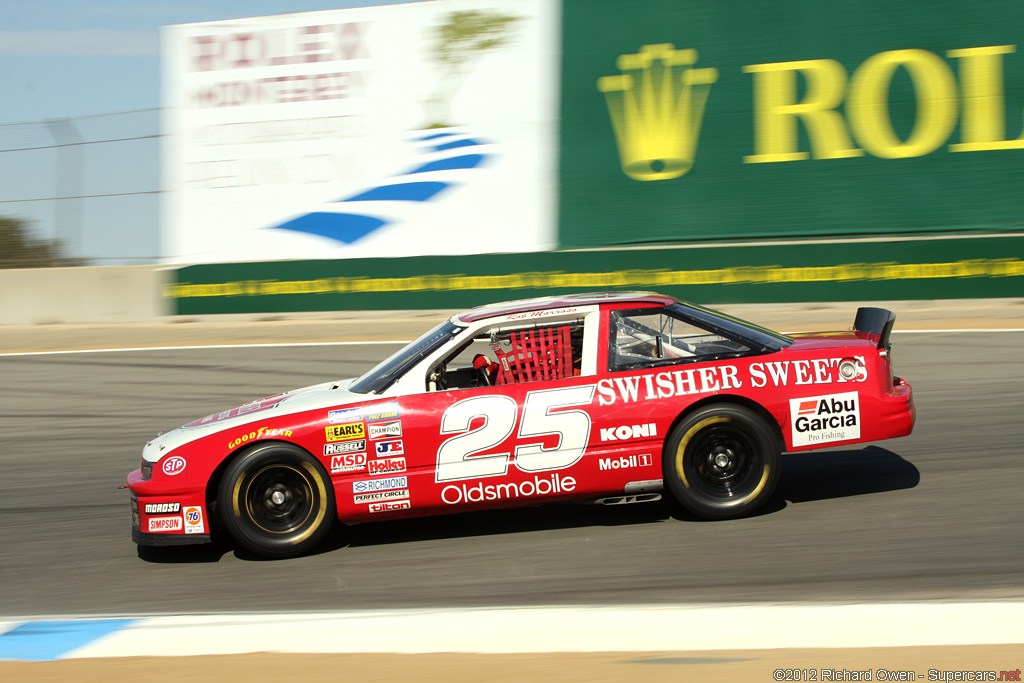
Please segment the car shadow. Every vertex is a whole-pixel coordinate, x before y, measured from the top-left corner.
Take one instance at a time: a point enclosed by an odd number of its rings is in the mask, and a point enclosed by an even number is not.
[[[305,556],[319,555],[348,547],[362,547],[419,541],[485,536],[571,528],[644,524],[674,520],[690,522],[721,523],[697,518],[669,499],[656,502],[628,505],[554,504],[512,509],[471,512],[448,515],[379,522],[350,526],[338,524],[323,542]],[[783,458],[781,479],[775,493],[754,516],[772,515],[792,504],[913,488],[920,482],[920,473],[915,466],[892,451],[876,446],[861,448],[787,454]],[[191,563],[218,562],[225,553],[233,552],[236,558],[248,561],[265,560],[237,547],[222,535],[214,535],[214,543],[200,546],[139,547],[139,558],[152,563]]]

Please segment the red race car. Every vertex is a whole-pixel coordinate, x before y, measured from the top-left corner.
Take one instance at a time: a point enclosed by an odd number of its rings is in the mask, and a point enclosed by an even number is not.
[[[666,295],[630,292],[541,298],[478,307],[444,321],[357,379],[332,381],[258,400],[191,422],[145,444],[141,468],[128,474],[135,543],[161,545],[208,542],[213,525],[227,531],[242,548],[266,557],[283,557],[302,553],[321,541],[336,519],[351,523],[571,500],[623,503],[658,499],[665,490],[694,515],[715,520],[749,515],[770,497],[779,479],[781,453],[881,440],[910,434],[916,419],[911,387],[891,372],[889,338],[895,316],[885,309],[860,308],[851,332],[787,336]]]

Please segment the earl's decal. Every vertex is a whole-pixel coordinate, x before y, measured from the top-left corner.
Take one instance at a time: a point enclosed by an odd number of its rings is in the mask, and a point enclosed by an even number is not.
[[[326,439],[329,442],[354,440],[355,439],[361,439],[365,437],[365,425],[361,423],[338,424],[325,427]]]

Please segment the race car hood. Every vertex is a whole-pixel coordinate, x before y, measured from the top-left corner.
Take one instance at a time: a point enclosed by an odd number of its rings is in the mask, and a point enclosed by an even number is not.
[[[174,449],[203,437],[250,423],[320,408],[335,407],[368,400],[368,395],[349,392],[348,388],[355,379],[347,379],[313,385],[255,401],[196,420],[171,431],[159,435],[146,444],[142,454],[143,460],[155,463]]]

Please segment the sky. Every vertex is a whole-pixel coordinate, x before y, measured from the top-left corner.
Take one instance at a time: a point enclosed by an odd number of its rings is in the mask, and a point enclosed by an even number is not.
[[[143,0],[0,0],[0,216],[26,220],[35,237],[63,239],[72,255],[84,257],[96,265],[154,262],[159,255],[158,142],[160,94],[160,26],[372,5],[399,4],[390,0],[204,0],[200,2],[150,2]],[[123,151],[107,144],[48,149],[56,141],[54,130],[41,121],[71,117],[82,140],[138,138],[112,145],[124,145]],[[60,196],[121,195],[86,199],[80,204],[80,228],[70,235],[58,233],[59,201],[24,201]],[[82,150],[84,178],[78,179],[56,169],[72,167],[72,150]],[[136,112],[112,117],[94,115],[126,111]]]

